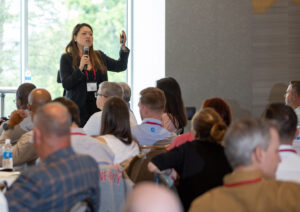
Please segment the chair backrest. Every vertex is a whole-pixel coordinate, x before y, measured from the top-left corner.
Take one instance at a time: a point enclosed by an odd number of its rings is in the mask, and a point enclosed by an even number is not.
[[[137,155],[130,159],[129,163],[127,163],[127,165],[124,169],[130,179],[135,183],[141,182],[144,181],[154,181],[154,173],[153,173],[149,171],[147,166],[153,157],[162,153],[166,152],[166,146],[143,146],[140,148],[149,148],[148,152]]]
[[[121,209],[125,201],[125,199],[128,194],[133,188],[134,184],[128,177],[120,165],[117,164],[113,165],[105,165],[99,166],[100,171],[99,175],[100,183],[100,205],[99,212],[117,212],[121,211]]]
[[[58,70],[57,75],[57,83],[62,83],[62,80],[60,79],[62,79],[60,70]],[[63,93],[64,98],[66,95],[66,91],[64,88]]]
[[[57,75],[57,83],[62,83],[61,77],[60,70],[58,70]]]

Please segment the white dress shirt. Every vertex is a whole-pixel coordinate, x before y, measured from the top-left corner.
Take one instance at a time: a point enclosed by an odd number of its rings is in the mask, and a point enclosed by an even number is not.
[[[295,149],[290,145],[280,145],[279,149],[279,153],[281,158],[281,161],[278,166],[276,174],[276,179],[278,180],[287,181],[291,181],[295,182],[300,183],[300,155],[297,154]]]

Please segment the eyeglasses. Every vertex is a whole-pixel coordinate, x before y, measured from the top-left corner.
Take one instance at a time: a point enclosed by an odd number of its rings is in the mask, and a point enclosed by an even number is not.
[[[100,93],[95,92],[94,95],[95,93],[95,98],[97,98],[98,96],[102,97],[100,96],[108,97]]]

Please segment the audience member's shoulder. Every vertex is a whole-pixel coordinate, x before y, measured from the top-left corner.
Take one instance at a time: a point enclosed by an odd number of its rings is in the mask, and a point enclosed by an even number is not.
[[[101,117],[102,113],[102,111],[97,111],[99,112],[95,112],[90,118],[91,119],[93,119]]]
[[[135,125],[131,126],[131,131],[134,131],[132,132],[139,130],[140,129],[142,125],[140,124]]]
[[[273,179],[269,179],[265,181],[266,186],[272,187],[278,191],[286,193],[297,193],[299,198],[300,198],[300,184],[295,182],[289,181],[282,181]]]
[[[72,57],[70,54],[64,53],[61,55],[61,59],[71,59]]]
[[[218,188],[211,189],[211,190],[196,198],[191,204],[190,209],[189,207],[189,212],[193,212],[204,211],[208,212],[211,211],[215,211],[213,205],[220,203],[218,199],[215,197],[219,197],[218,193],[222,187],[216,187]]]
[[[32,179],[30,180],[33,181],[37,183],[42,182],[44,180],[49,179],[49,168],[46,164],[42,163],[36,164],[38,165],[28,167],[26,170],[22,171],[21,176],[26,178],[26,180]]]
[[[98,166],[96,161],[95,160],[95,159],[88,155],[82,154],[75,154],[76,159],[85,163],[88,163],[96,166],[96,167]]]

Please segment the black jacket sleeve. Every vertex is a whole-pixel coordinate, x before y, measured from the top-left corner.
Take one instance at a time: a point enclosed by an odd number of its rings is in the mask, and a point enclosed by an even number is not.
[[[153,158],[152,158],[151,162],[155,164],[158,168],[158,169],[163,170],[171,168],[173,168],[179,173],[183,172],[182,171],[182,167],[184,162],[184,149],[180,146],[181,147],[177,147],[165,153],[163,153]]]
[[[60,68],[62,84],[64,89],[69,90],[70,90],[76,86],[81,82],[85,80],[85,78],[84,73],[81,72],[77,66],[74,71],[72,64],[72,58],[70,55],[64,54],[61,57],[60,64]]]
[[[117,60],[113,59],[106,55],[102,52],[100,50],[100,54],[103,61],[106,66],[108,71],[119,72],[123,71],[127,69],[128,58],[129,56],[130,51],[126,46],[127,50],[128,51],[124,51],[121,49],[119,53],[119,59]]]

